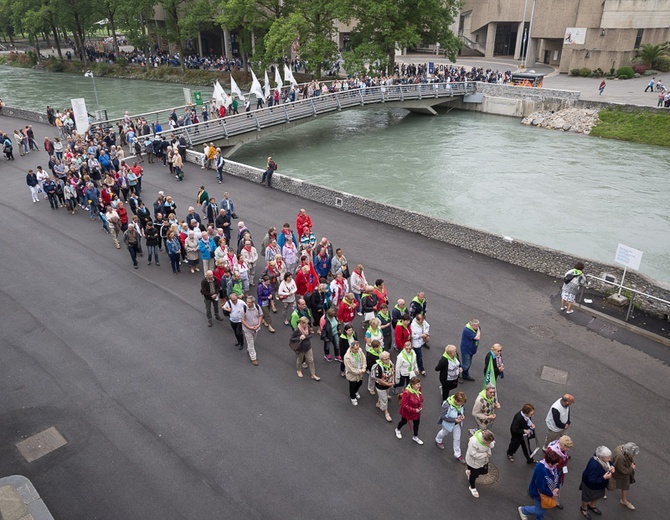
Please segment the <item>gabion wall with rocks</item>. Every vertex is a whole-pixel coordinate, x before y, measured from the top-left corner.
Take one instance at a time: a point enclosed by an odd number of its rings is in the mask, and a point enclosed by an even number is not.
[[[579,260],[586,262],[586,272],[602,278],[606,274],[614,275],[619,283],[624,270],[615,265],[578,257],[572,254],[444,220],[351,194],[274,173],[271,188],[284,192],[404,229],[408,229],[433,239],[554,277],[559,278]],[[625,285],[665,300],[670,301],[670,288],[641,274],[627,272]],[[259,183],[263,170],[226,159],[225,173]],[[670,309],[668,305],[646,298],[637,297],[636,304],[647,313],[667,319]],[[603,292],[612,292],[612,286],[598,283],[590,284]],[[194,152],[186,157],[199,165],[202,154]]]

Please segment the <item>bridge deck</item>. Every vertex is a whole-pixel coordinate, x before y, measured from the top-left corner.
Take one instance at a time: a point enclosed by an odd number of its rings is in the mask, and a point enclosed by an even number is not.
[[[411,101],[414,107],[417,101],[423,101],[426,107],[438,105],[454,97],[476,93],[476,83],[441,83],[385,86],[343,91],[282,104],[196,124],[166,130],[158,134],[168,139],[175,133],[185,136],[191,146],[213,141],[228,140],[231,147],[241,140],[234,138],[275,126],[288,124],[336,111],[377,104],[389,103],[400,108]]]

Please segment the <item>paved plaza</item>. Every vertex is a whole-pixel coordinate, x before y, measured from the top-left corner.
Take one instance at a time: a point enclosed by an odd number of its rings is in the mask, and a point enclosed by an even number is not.
[[[165,255],[159,268],[142,262],[136,271],[125,248],[115,249],[111,237],[85,215],[51,210],[45,200],[33,205],[25,179],[26,170],[48,162],[43,150],[10,162],[0,159],[0,225],[2,230],[0,254],[0,396],[0,476],[23,475],[29,478],[56,519],[220,519],[441,518],[446,517],[516,519],[517,506],[530,503],[526,491],[531,470],[519,456],[513,465],[505,457],[512,417],[526,401],[535,404],[539,434],[545,434],[544,418],[550,405],[566,391],[576,396],[570,433],[575,443],[562,495],[566,510],[549,513],[551,518],[578,518],[581,470],[598,445],[613,447],[632,440],[642,448],[630,499],[638,508],[634,513],[618,504],[618,491],[599,504],[606,518],[664,519],[669,504],[663,483],[670,471],[669,415],[670,373],[668,350],[625,332],[616,341],[594,331],[591,318],[578,312],[569,317],[558,311],[558,280],[425,238],[412,229],[402,230],[228,176],[220,187],[211,172],[186,164],[186,181],[179,183],[162,166],[145,164],[143,197],[150,206],[160,189],[173,196],[182,219],[202,183],[219,200],[224,190],[230,192],[238,215],[250,229],[258,247],[269,226],[292,222],[301,206],[311,215],[317,237],[326,236],[354,263],[365,264],[368,280],[385,279],[392,302],[426,290],[433,347],[424,354],[428,375],[423,378],[425,401],[420,434],[426,445],[412,443],[408,433],[399,441],[366,391],[360,406],[352,407],[338,364],[325,362],[318,337],[313,340],[319,382],[297,378],[287,330],[275,314],[276,335],[263,328],[257,341],[259,367],[252,366],[246,353],[235,348],[232,330],[226,321],[207,328],[198,274],[172,275]],[[471,372],[478,381],[461,385],[469,397],[467,416],[482,383],[484,355],[494,342],[502,343],[506,377],[499,381],[500,412],[492,429],[497,438],[492,460],[499,472],[499,482],[481,487],[478,501],[469,494],[463,466],[453,461],[449,441],[444,452],[434,446],[440,403],[437,373],[433,370],[446,344],[459,342],[462,328],[470,318],[479,318],[484,335]],[[42,454],[39,443],[25,444],[31,463],[16,445],[42,431],[54,449]],[[0,116],[0,129],[8,133],[25,122]],[[38,144],[54,129],[34,124]],[[398,404],[391,403],[391,415],[398,420]]]

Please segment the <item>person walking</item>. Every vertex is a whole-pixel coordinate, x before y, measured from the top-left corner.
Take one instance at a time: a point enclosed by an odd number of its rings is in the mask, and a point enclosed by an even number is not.
[[[363,376],[366,371],[366,357],[360,348],[359,342],[354,340],[349,346],[344,355],[343,360],[345,375],[349,385],[349,395],[352,405],[357,406],[360,395],[359,390],[362,384]]]
[[[440,384],[443,402],[447,400],[451,391],[457,389],[459,377],[462,372],[462,368],[458,357],[456,345],[447,345],[444,352],[435,368],[439,373]]]
[[[600,84],[598,88],[599,92],[599,96],[601,96],[604,91],[606,87],[606,83],[605,79],[603,79]]]
[[[656,77],[652,77],[652,78],[647,85],[644,91],[645,93],[649,91],[654,92],[655,78]]]
[[[414,318],[409,328],[410,332],[410,338],[414,351],[416,354],[418,368],[421,375],[425,376],[426,372],[424,367],[423,360],[422,349],[427,346],[430,340],[430,327],[423,314],[419,313]]]
[[[628,493],[631,484],[635,483],[635,472],[636,466],[634,459],[639,453],[639,448],[634,442],[630,442],[618,446],[613,450],[612,463],[616,471],[613,476],[615,484],[615,488],[621,490],[621,495],[620,504],[631,510],[635,510],[635,506],[628,500]],[[612,489],[611,485],[607,488]]]
[[[140,232],[133,223],[129,223],[128,228],[124,233],[123,240],[126,245],[132,260],[134,268],[138,269],[137,255],[139,254],[139,248]]]
[[[371,378],[373,378],[377,394],[377,400],[376,407],[380,409],[383,413],[387,422],[392,422],[392,418],[388,409],[388,393],[394,384],[394,366],[392,362],[388,351],[383,351],[371,369]]]
[[[467,397],[464,392],[460,391],[451,396],[447,397],[442,404],[442,409],[437,423],[442,425],[440,430],[435,437],[435,443],[439,449],[444,449],[443,440],[450,433],[452,433],[453,443],[453,453],[455,458],[463,464],[467,463],[462,455],[460,445],[462,429],[462,423],[465,419],[464,410],[464,406],[467,401]]]
[[[170,231],[167,236],[166,245],[166,249],[169,257],[173,274],[181,273],[180,263],[181,249],[181,244],[178,237],[174,231]]]
[[[395,434],[398,439],[402,438],[401,428],[411,420],[413,428],[413,435],[412,440],[419,445],[424,445],[423,441],[418,437],[420,422],[420,418],[424,399],[421,390],[421,380],[417,377],[413,377],[401,396],[400,401],[400,407],[399,412],[401,419],[395,429]]]
[[[585,266],[583,262],[580,261],[575,264],[574,268],[567,271],[563,278],[563,284],[561,292],[561,311],[566,311],[566,314],[572,314],[573,312],[572,307],[581,286],[586,285],[586,278],[583,273],[583,270]]]
[[[272,325],[272,316],[271,311],[273,300],[273,288],[270,279],[267,275],[263,275],[257,287],[258,304],[260,305],[263,315],[262,324],[268,328],[269,332],[274,333],[275,331]]]
[[[288,272],[284,274],[283,281],[279,284],[278,293],[279,300],[282,302],[282,312],[284,320],[284,325],[289,326],[289,318],[292,314],[295,308],[296,302],[297,285],[293,279],[293,275]]]
[[[472,414],[479,429],[490,429],[496,418],[496,410],[500,408],[501,406],[496,397],[496,387],[491,384],[487,384],[485,388],[478,395],[474,403]]]
[[[244,348],[244,338],[242,326],[242,315],[245,309],[245,305],[235,292],[228,293],[228,299],[223,306],[223,310],[229,314],[229,321],[234,333],[236,340],[235,347],[236,345],[240,351]]]
[[[582,494],[580,511],[583,517],[589,520],[592,518],[590,511],[599,516],[603,513],[596,506],[596,502],[605,497],[609,481],[615,473],[615,469],[610,463],[612,453],[610,449],[605,446],[599,446],[596,450],[594,455],[590,459],[582,474],[582,479],[580,487]]]
[[[241,319],[244,337],[247,345],[247,349],[252,365],[258,366],[257,355],[255,347],[255,343],[262,321],[262,311],[260,307],[253,296],[247,296],[246,303]]]
[[[475,431],[469,441],[466,453],[466,462],[467,468],[465,472],[468,478],[469,490],[474,498],[479,498],[479,494],[476,488],[476,479],[480,476],[488,473],[488,465],[492,452],[492,450],[495,445],[495,438],[493,434],[490,430],[485,429]]]
[[[303,378],[302,366],[306,362],[309,368],[311,374],[311,378],[316,381],[320,381],[320,377],[316,375],[315,371],[313,351],[310,339],[312,335],[310,328],[310,319],[304,316],[299,319],[296,327],[292,333],[289,344],[296,354],[296,370],[298,378]]]
[[[514,455],[520,446],[526,459],[527,464],[531,464],[535,463],[529,451],[529,439],[535,437],[535,426],[532,420],[534,413],[534,407],[531,403],[526,403],[519,412],[514,415],[510,428],[511,438],[507,451],[507,457],[510,462],[514,462]]]
[[[559,461],[556,468],[559,474],[559,488],[563,487],[564,480],[567,473],[567,465],[570,459],[569,451],[573,444],[572,440],[568,435],[563,435],[557,440],[553,441],[548,445],[547,452],[552,451],[558,455],[560,460]],[[556,497],[557,501],[557,508],[564,509],[560,499],[560,489],[559,493]]]
[[[208,270],[201,282],[201,289],[200,291],[204,299],[208,327],[212,327],[212,307],[217,321],[223,321],[219,311],[219,303],[220,283],[214,275],[212,270]]]
[[[31,168],[26,175],[26,183],[30,190],[31,194],[32,202],[37,204],[39,201],[39,192],[40,188],[39,183],[37,176]]]
[[[158,254],[158,247],[160,243],[160,235],[158,229],[154,226],[153,221],[149,220],[146,224],[144,232],[147,250],[148,264],[150,266],[152,262],[152,256],[156,266],[160,266]]]
[[[528,520],[528,516],[534,516],[536,520],[544,520],[545,511],[555,506],[560,486],[557,465],[559,461],[559,456],[552,452],[547,452],[543,460],[537,463],[534,469],[528,489],[528,493],[534,501],[534,506],[522,506],[518,507],[518,511],[520,520]]]
[[[332,345],[335,359],[339,361],[341,360],[338,337],[339,337],[339,324],[337,320],[337,310],[331,306],[321,318],[319,324],[321,331],[320,336],[323,342],[324,354],[324,359],[329,362],[331,362],[333,358],[330,353],[330,345]]]
[[[414,378],[419,375],[416,359],[416,355],[412,346],[411,342],[407,341],[396,359],[395,384],[394,389],[400,388],[403,389],[409,384],[410,379]]]
[[[565,394],[560,398],[551,406],[546,418],[547,432],[542,448],[545,452],[550,443],[565,434],[571,423],[570,412],[570,407],[575,401],[574,397],[570,394]]]
[[[460,346],[461,351],[462,375],[462,380],[474,381],[474,378],[470,377],[469,371],[472,364],[472,357],[476,354],[480,339],[481,339],[481,328],[478,319],[471,319],[464,327],[462,334]]]

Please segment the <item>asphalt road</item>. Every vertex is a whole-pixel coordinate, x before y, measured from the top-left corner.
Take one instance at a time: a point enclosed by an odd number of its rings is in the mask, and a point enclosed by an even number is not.
[[[32,204],[24,179],[26,169],[47,162],[43,151],[9,163],[0,158],[0,309],[0,475],[23,474],[33,482],[56,519],[345,518],[436,518],[454,514],[466,519],[494,516],[501,520],[517,518],[516,506],[529,503],[526,492],[531,469],[519,459],[512,465],[505,456],[512,416],[526,401],[535,404],[540,435],[548,407],[564,392],[574,393],[572,462],[562,495],[566,511],[552,514],[578,518],[580,473],[597,445],[639,444],[637,479],[629,497],[638,509],[632,513],[620,506],[616,493],[599,505],[608,518],[664,518],[669,504],[664,484],[669,472],[670,370],[656,349],[647,355],[644,342],[630,336],[616,342],[591,330],[584,316],[565,317],[555,306],[556,280],[425,238],[411,230],[401,230],[229,177],[221,188],[209,173],[187,164],[185,182],[179,183],[160,166],[145,165],[144,198],[151,203],[160,188],[175,198],[181,218],[203,182],[217,199],[227,189],[258,244],[269,226],[294,221],[299,207],[305,207],[313,218],[317,236],[327,235],[354,263],[363,262],[369,279],[384,278],[392,299],[411,298],[419,288],[427,291],[433,348],[426,352],[425,404],[420,434],[426,445],[412,444],[408,430],[400,441],[366,392],[359,407],[352,407],[338,365],[325,363],[318,340],[314,342],[319,382],[296,378],[286,327],[272,335],[263,329],[258,341],[260,367],[251,366],[246,352],[236,350],[231,329],[226,322],[207,328],[197,274],[172,275],[166,257],[159,268],[142,263],[133,271],[128,252],[115,249],[110,237],[84,215],[51,210],[46,202]],[[502,409],[492,429],[497,436],[492,462],[501,470],[499,483],[479,487],[481,499],[470,496],[462,466],[452,461],[449,439],[444,453],[433,445],[440,402],[437,374],[432,370],[447,343],[458,343],[463,325],[472,317],[480,318],[483,330],[482,345],[472,368],[478,382],[462,385],[470,398],[467,414],[481,385],[484,355],[492,342],[502,343],[506,377],[499,384]],[[21,457],[14,443],[54,425],[69,444],[30,464]],[[568,371],[567,385],[552,383],[539,378],[544,365]],[[22,123],[2,117],[0,128],[8,132]],[[35,124],[38,143],[52,130]],[[397,421],[397,404],[390,411]]]

